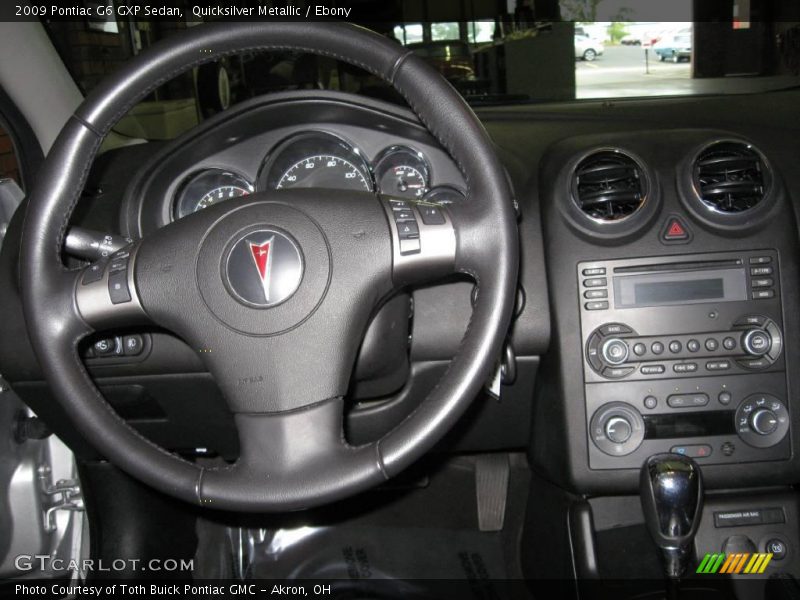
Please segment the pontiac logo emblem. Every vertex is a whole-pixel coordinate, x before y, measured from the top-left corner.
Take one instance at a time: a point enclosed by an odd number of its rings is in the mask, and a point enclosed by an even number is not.
[[[224,264],[223,272],[226,277],[229,289],[237,299],[248,305],[263,308],[274,306],[283,302],[293,295],[300,285],[303,274],[303,260],[297,244],[285,234],[273,230],[265,229],[251,232],[237,240],[231,247]]]
[[[261,244],[250,243],[250,249],[260,278],[266,301],[270,302],[269,285],[270,271],[272,255],[270,251],[271,246],[274,240],[274,236],[268,240]]]

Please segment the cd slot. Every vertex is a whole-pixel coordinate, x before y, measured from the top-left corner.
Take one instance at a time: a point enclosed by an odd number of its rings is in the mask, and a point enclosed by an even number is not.
[[[738,269],[742,268],[744,263],[742,259],[728,259],[730,260],[706,261],[692,261],[673,263],[665,263],[649,265],[636,265],[612,268],[615,274],[627,274],[644,273],[703,270],[714,269]]]

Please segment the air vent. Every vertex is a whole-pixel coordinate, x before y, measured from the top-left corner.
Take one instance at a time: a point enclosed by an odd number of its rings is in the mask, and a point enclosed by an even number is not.
[[[575,169],[573,183],[573,197],[581,211],[594,220],[602,222],[617,222],[627,219],[639,210],[645,202],[647,194],[647,184],[641,166],[630,157],[618,151],[609,150],[595,153],[582,160]]]
[[[694,185],[702,202],[719,213],[730,214],[742,213],[753,208],[765,198],[767,180],[764,163],[760,153],[751,146],[741,142],[719,142],[711,145],[701,152],[693,166]]]

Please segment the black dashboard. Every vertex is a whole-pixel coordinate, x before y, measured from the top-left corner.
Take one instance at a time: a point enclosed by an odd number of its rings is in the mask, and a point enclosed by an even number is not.
[[[534,468],[568,489],[585,494],[616,494],[636,491],[641,458],[663,449],[693,454],[712,488],[797,482],[800,471],[800,409],[797,404],[800,375],[790,367],[800,351],[800,281],[796,195],[800,192],[797,91],[760,95],[486,108],[478,110],[513,183],[520,214],[521,261],[518,304],[504,359],[508,374],[499,397],[485,395],[443,448],[451,450],[525,449]],[[317,91],[279,94],[237,105],[174,141],[133,146],[109,152],[97,161],[73,224],[140,237],[213,203],[232,202],[255,190],[312,187],[359,189],[446,203],[480,201],[464,196],[465,182],[456,165],[408,110],[369,98]],[[193,350],[165,331],[115,331],[84,350],[88,367],[113,405],[141,431],[174,450],[189,453],[207,448],[226,456],[236,454],[235,433],[220,396]],[[390,300],[373,318],[355,368],[349,434],[355,441],[373,439],[412,411],[448,365],[469,322],[473,283],[454,280],[414,290]],[[0,361],[21,395],[45,412],[52,411],[34,357],[25,344],[0,345]],[[4,339],[26,340],[17,291],[14,286],[0,291]],[[11,231],[0,262],[1,274],[16,281]],[[187,428],[178,428],[171,416],[193,415]],[[136,336],[137,352],[125,352],[129,337]]]

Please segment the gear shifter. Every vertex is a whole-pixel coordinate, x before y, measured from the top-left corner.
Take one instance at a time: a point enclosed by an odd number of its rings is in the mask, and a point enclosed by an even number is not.
[[[651,456],[643,464],[640,475],[640,493],[642,507],[649,532],[656,544],[661,549],[666,577],[673,582],[682,576],[691,558],[691,547],[699,525],[703,502],[703,486],[700,468],[691,458],[679,454],[665,453]]]

